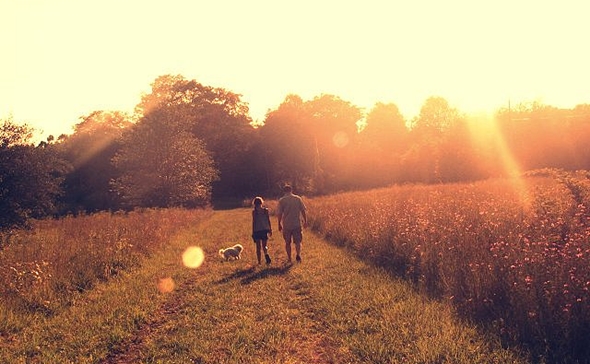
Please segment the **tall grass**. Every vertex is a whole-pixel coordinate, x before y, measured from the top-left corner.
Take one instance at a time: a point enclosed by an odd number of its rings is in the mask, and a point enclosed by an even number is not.
[[[283,240],[275,235],[269,242],[272,265],[257,265],[253,244],[250,239],[251,219],[250,208],[199,215],[188,214],[173,222],[186,226],[172,235],[157,252],[150,252],[139,267],[97,285],[73,299],[70,306],[48,317],[33,321],[19,333],[0,337],[0,362],[13,363],[395,363],[525,363],[526,357],[500,347],[498,339],[457,318],[446,302],[434,302],[417,293],[406,283],[327,243],[315,234],[305,232],[302,264],[287,264]],[[228,262],[222,261],[217,254],[219,248],[240,241],[245,247],[242,259]],[[203,250],[205,258],[200,267],[192,269],[182,263],[185,252],[196,245]],[[149,223],[170,225],[165,213],[157,212],[159,218]],[[159,284],[164,280],[174,283],[169,290]],[[170,218],[177,217],[178,211],[170,211]]]
[[[91,289],[98,282],[107,280],[123,271],[131,270],[138,266],[143,258],[159,250],[175,232],[206,217],[211,212],[200,210],[167,209],[169,210],[146,210],[112,214],[107,212],[84,216],[68,217],[62,219],[37,221],[31,230],[18,232],[11,237],[7,246],[0,250],[0,335],[19,331],[38,315],[47,316],[54,315],[70,305],[80,293]]]
[[[309,200],[312,227],[337,244],[349,247],[360,256],[412,281],[417,288],[431,295],[451,302],[461,314],[478,320],[498,329],[505,343],[519,343],[537,355],[551,361],[586,360],[590,355],[590,211],[590,183],[585,173],[569,174],[555,172],[547,176],[531,176],[523,180],[493,180],[475,183],[433,186],[401,186],[364,192],[348,193]]]

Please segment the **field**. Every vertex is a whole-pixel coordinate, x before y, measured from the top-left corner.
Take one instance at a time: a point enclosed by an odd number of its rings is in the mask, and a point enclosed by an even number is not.
[[[469,184],[434,186],[404,186],[366,192],[341,194],[312,201],[313,227],[331,241],[348,247],[363,259],[370,261],[413,283],[418,290],[432,297],[451,303],[462,316],[475,320],[497,331],[505,345],[517,343],[550,362],[590,360],[590,211],[590,181],[586,172],[569,174],[557,171],[541,171],[524,178],[492,180]]]
[[[588,260],[590,231],[587,211],[590,189],[586,175],[548,171],[516,180],[499,179],[459,185],[405,186],[307,199],[311,228],[305,231],[303,264],[287,265],[282,241],[278,234],[269,241],[273,264],[258,266],[250,239],[250,209],[225,210],[149,210],[113,214],[107,213],[36,222],[34,229],[3,236],[0,262],[0,362],[19,363],[519,363],[588,362],[590,265]],[[245,246],[243,260],[222,263],[216,250],[238,242]]]

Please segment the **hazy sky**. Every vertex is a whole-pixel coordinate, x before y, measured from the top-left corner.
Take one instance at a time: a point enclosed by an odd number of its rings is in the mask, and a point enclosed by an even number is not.
[[[538,101],[558,107],[572,107],[581,103],[590,103],[589,1],[459,0],[363,1],[300,0],[296,1],[196,0],[0,0],[0,119],[12,114],[16,122],[25,122],[47,134],[69,133],[80,117],[96,110],[131,111],[158,75],[178,74],[210,86],[221,87],[239,94],[249,103],[253,119],[262,120],[267,110],[276,108],[290,92],[307,100],[324,93],[334,94],[368,110],[378,101],[396,103],[406,118],[414,117],[427,96],[441,96],[463,112],[494,111],[510,102]]]

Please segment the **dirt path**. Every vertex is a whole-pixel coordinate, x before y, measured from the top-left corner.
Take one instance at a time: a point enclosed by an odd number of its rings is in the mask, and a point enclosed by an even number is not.
[[[172,327],[188,329],[187,322],[199,311],[209,316],[200,322],[202,326],[207,326],[211,331],[207,333],[210,349],[209,359],[202,356],[193,362],[207,362],[212,356],[219,362],[235,362],[234,353],[222,343],[245,323],[255,323],[266,320],[273,320],[271,331],[275,331],[287,341],[269,351],[270,356],[250,359],[261,362],[298,362],[312,363],[335,362],[337,357],[343,358],[339,351],[339,345],[323,333],[316,320],[305,279],[296,271],[303,267],[286,263],[283,241],[273,237],[269,245],[273,263],[269,266],[256,264],[254,244],[246,239],[249,224],[247,211],[217,211],[212,218],[195,227],[191,234],[197,237],[199,244],[206,252],[207,260],[199,269],[176,272],[176,289],[152,316],[149,321],[144,324],[127,340],[112,351],[103,363],[135,363],[149,361],[145,354],[171,340]],[[241,261],[223,262],[214,254],[219,247],[230,245],[238,241],[246,247]],[[252,336],[249,340],[260,342],[259,338]],[[241,311],[239,315],[234,314],[237,308]],[[239,321],[235,316],[243,316]],[[284,329],[276,326],[284,324]],[[259,328],[262,332],[268,328]],[[204,304],[199,300],[208,301]]]

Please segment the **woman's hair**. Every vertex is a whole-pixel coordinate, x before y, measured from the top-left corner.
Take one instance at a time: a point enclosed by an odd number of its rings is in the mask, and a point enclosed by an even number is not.
[[[263,201],[262,197],[255,197],[253,201],[253,205],[255,206],[258,205],[262,206],[264,201]]]

